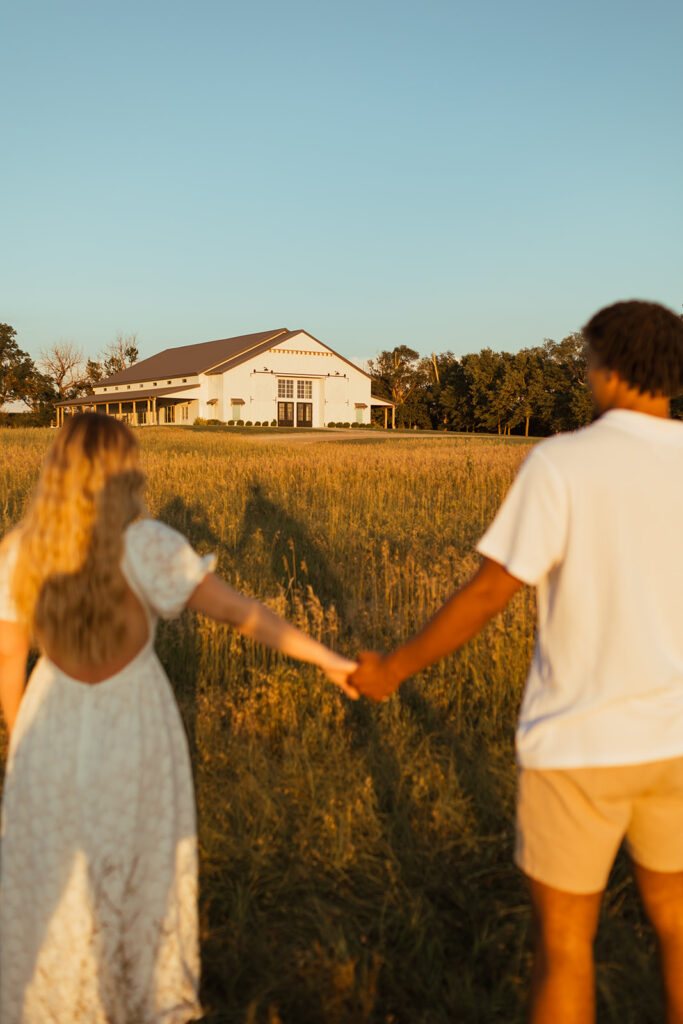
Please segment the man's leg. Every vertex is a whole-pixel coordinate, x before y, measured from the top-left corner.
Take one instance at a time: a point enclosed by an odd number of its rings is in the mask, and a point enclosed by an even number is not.
[[[532,977],[530,1024],[591,1024],[595,1019],[595,1000],[593,943],[597,927],[602,893],[576,894],[553,888],[528,877],[533,909],[534,933],[534,963]]]
[[[660,950],[662,974],[666,997],[667,1013],[666,1024],[683,1024],[683,872],[658,872],[647,869],[634,861],[633,870],[645,909],[657,934]]]

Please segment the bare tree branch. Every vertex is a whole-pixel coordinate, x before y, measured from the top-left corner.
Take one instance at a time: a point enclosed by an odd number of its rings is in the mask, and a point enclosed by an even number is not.
[[[71,397],[83,388],[86,383],[85,361],[82,349],[71,342],[60,340],[40,353],[39,365],[42,371],[54,384],[57,390],[60,400]]]

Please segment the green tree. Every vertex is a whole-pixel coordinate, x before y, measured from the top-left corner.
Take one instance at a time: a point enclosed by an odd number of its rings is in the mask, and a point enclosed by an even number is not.
[[[469,354],[463,357],[461,361],[470,396],[474,429],[503,433],[507,418],[506,397],[502,392],[502,385],[506,371],[506,364],[509,358],[508,354],[495,352],[490,348],[485,348],[477,354]]]
[[[546,338],[543,348],[546,359],[546,373],[553,396],[553,405],[549,417],[548,432],[556,432],[576,429],[591,422],[594,415],[593,403],[587,380],[587,368],[584,338],[580,332],[574,332],[558,343]]]
[[[104,348],[97,359],[88,358],[84,366],[82,386],[80,393],[92,394],[94,387],[107,378],[121,372],[136,363],[139,357],[139,352],[136,334],[123,335],[119,333],[114,340]]]
[[[427,413],[421,409],[416,392],[425,381],[425,373],[419,362],[419,353],[404,344],[391,350],[384,350],[373,360],[368,360],[370,376],[376,381],[375,390],[377,396],[387,398],[395,403],[397,423],[401,426],[430,425]]]
[[[17,399],[26,400],[30,392],[37,373],[34,363],[30,356],[19,348],[16,338],[16,330],[8,324],[0,324],[0,406],[8,401]]]
[[[430,426],[435,429],[443,429],[449,425],[449,413],[444,401],[444,390],[448,382],[454,366],[459,365],[458,361],[451,351],[440,354],[433,353],[419,361],[418,368],[424,378],[418,389],[420,405],[423,411],[428,417]]]
[[[527,348],[520,351],[506,359],[499,402],[505,418],[504,423],[508,433],[520,424],[524,422],[524,435],[528,437],[530,424],[532,417],[537,421],[547,421],[553,402],[552,388],[547,371],[547,362],[544,351],[538,348]]]
[[[442,378],[443,382],[439,396],[440,407],[444,420],[451,429],[466,432],[475,430],[475,416],[472,391],[469,378],[462,360],[454,360],[449,366]]]
[[[99,384],[105,375],[102,364],[99,361],[88,358],[85,371],[85,388],[86,393],[93,393],[93,389],[95,385]]]
[[[36,370],[29,383],[25,399],[31,410],[30,422],[35,425],[49,425],[55,418],[55,402],[60,398],[51,379],[46,375]]]
[[[104,377],[111,376],[124,370],[136,363],[139,357],[139,352],[136,333],[125,335],[118,333],[114,341],[105,348],[100,358]]]

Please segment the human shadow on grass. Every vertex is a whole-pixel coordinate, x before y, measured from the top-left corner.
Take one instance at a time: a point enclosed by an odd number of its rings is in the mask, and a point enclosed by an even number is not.
[[[211,526],[201,505],[197,503],[189,503],[177,495],[172,497],[158,510],[157,518],[183,533],[194,547],[202,551],[216,551],[222,540]]]
[[[407,682],[394,699],[399,703],[398,716],[418,731],[436,754],[441,747],[454,767],[462,799],[453,807],[452,835],[440,833],[436,846],[430,813],[439,814],[438,797],[433,804],[415,796],[410,763],[390,738],[397,720],[365,701],[346,706],[346,724],[351,742],[371,780],[385,836],[396,869],[392,887],[409,894],[420,912],[404,915],[401,898],[395,900],[395,937],[386,953],[391,980],[385,978],[387,989],[381,997],[383,1009],[390,993],[403,992],[404,1004],[387,1006],[401,1021],[408,1010],[418,1017],[421,1008],[445,1009],[463,1024],[480,1020],[520,1020],[524,1010],[519,1005],[517,1018],[508,1001],[515,998],[503,967],[524,958],[528,925],[523,882],[511,861],[513,828],[510,798],[483,754],[484,748],[463,742],[463,733],[411,682]]]
[[[262,484],[256,481],[250,488],[234,556],[236,569],[256,586],[273,588],[280,584],[286,591],[293,585],[309,585],[323,605],[334,604],[343,625],[345,617],[345,590],[338,573],[330,566],[328,557],[319,543],[315,540],[306,524],[289,510],[268,496]]]
[[[463,969],[459,987],[451,990],[452,1008],[460,1022],[521,1020],[529,981],[531,962],[531,908],[525,878],[513,863],[514,835],[514,758],[510,736],[509,752],[502,747],[498,738],[482,724],[480,731],[468,723],[464,729],[428,696],[417,681],[407,681],[396,695],[402,712],[409,714],[436,753],[440,748],[454,760],[457,776],[472,811],[473,832],[459,844],[455,835],[452,852],[443,858],[432,858],[423,841],[424,862],[431,877],[423,882],[411,864],[405,874],[407,884],[416,875],[426,897],[434,902],[446,933],[446,972],[456,959]],[[613,866],[603,901],[596,950],[598,1019],[623,1019],[653,1022],[661,1019],[661,999],[656,967],[654,934],[640,903],[626,853],[622,848]],[[390,746],[375,747],[375,758],[384,765],[374,769],[374,778],[400,787],[400,773]],[[401,829],[395,833],[394,849],[400,862],[407,847]],[[624,975],[614,975],[615,949]],[[382,727],[377,717],[369,730],[376,735]],[[410,803],[404,799],[406,806],[398,817],[405,819]],[[361,718],[367,719],[374,709],[367,706]],[[632,1017],[620,1016],[637,1006]],[[419,834],[411,838],[414,845],[422,840]]]

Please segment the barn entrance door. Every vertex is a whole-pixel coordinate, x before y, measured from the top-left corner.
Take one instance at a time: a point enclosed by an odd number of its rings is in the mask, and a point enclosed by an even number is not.
[[[285,427],[293,427],[294,423],[294,402],[278,402],[278,426]]]
[[[312,427],[312,403],[298,402],[297,405],[297,427]]]

